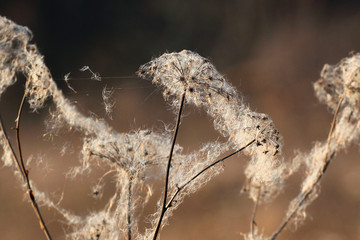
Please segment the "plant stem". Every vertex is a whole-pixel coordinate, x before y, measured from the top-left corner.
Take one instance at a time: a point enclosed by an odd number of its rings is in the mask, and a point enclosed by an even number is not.
[[[261,187],[259,187],[258,190],[258,192],[256,200],[254,206],[252,217],[250,225],[250,228],[253,239],[254,237],[255,226],[257,225],[255,219],[258,206],[260,196],[261,192]]]
[[[5,127],[2,121],[1,115],[0,117],[0,130],[3,132],[6,143],[6,144],[10,150],[11,151],[11,155],[14,162],[24,181],[25,183],[26,181],[25,173],[22,170],[22,168],[19,161],[11,144],[10,143],[9,138],[5,130]]]
[[[162,221],[162,220],[167,209],[166,206],[168,190],[169,186],[168,186],[170,170],[172,157],[179,128],[181,119],[182,112],[184,104],[186,92],[184,90],[181,100],[177,116],[177,120],[174,133],[173,136],[171,148],[167,165],[165,180],[164,191],[163,203],[159,219],[154,233],[153,240],[156,240],[157,236],[158,236]]]
[[[133,177],[131,176],[129,177],[128,190],[128,197],[127,216],[128,234],[128,240],[131,240],[132,236],[132,230],[131,223],[132,225],[131,217],[131,213],[130,215],[132,205],[131,200],[132,202],[132,189]]]
[[[218,160],[207,166],[192,177],[185,183],[180,186],[177,187],[177,190],[171,198],[166,206],[165,212],[168,208],[169,208],[176,197],[184,188],[198,177],[203,173],[205,172],[214,166],[232,156],[242,151],[255,142],[255,139],[251,141],[243,147],[232,153]]]
[[[40,227],[43,231],[47,239],[50,240],[52,239],[50,234],[47,228],[44,220],[42,216],[39,208],[37,203],[30,183],[28,170],[26,170],[22,154],[22,151],[20,137],[20,122],[25,100],[27,96],[27,92],[26,89],[19,107],[18,114],[16,120],[16,134],[17,144],[19,155],[19,161],[21,166],[22,172],[25,177],[25,179],[28,195],[32,205],[34,211],[39,221]],[[13,151],[14,158],[16,158],[14,153]]]
[[[330,129],[328,135],[326,149],[324,153],[325,155],[323,160],[323,164],[319,172],[316,180],[311,186],[303,195],[303,196],[298,203],[296,207],[291,213],[282,223],[279,227],[273,234],[269,240],[273,240],[277,238],[277,237],[295,215],[300,208],[313,191],[315,187],[320,181],[322,177],[325,173],[331,161],[335,154],[334,150],[333,152],[329,154],[329,147],[332,135],[336,125],[336,120],[339,113],[340,108],[345,95],[345,92],[340,98],[338,102],[337,107],[335,111]]]

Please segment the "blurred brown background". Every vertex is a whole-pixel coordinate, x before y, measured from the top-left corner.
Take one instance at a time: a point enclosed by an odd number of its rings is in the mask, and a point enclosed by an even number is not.
[[[133,76],[138,66],[163,53],[188,49],[210,58],[221,72],[242,92],[250,106],[255,110],[269,114],[284,137],[285,141],[284,154],[290,160],[295,149],[309,150],[314,142],[326,138],[331,118],[325,107],[318,103],[313,94],[312,83],[318,79],[322,66],[326,63],[334,64],[350,52],[360,50],[360,3],[356,1],[314,0],[295,1],[275,0],[218,1],[214,0],[186,1],[153,0],[149,1],[85,1],[73,0],[51,1],[1,0],[0,5],[0,14],[30,28],[34,34],[34,39],[54,77],[67,96],[86,114],[95,114],[104,118],[120,132],[138,128],[150,128],[161,129],[164,124],[173,124],[174,118],[161,96],[149,83],[132,77],[108,79],[101,82],[90,80],[74,80],[70,82],[79,93],[73,94],[60,79],[70,71],[73,78],[89,77],[88,73],[78,72],[84,64],[105,77]],[[244,181],[243,171],[247,160],[242,156],[227,160],[225,164],[225,172],[211,181],[206,187],[184,201],[162,233],[161,239],[242,239],[241,233],[249,232],[252,204],[240,191]],[[358,145],[340,154],[331,164],[323,179],[320,197],[308,208],[309,217],[297,231],[285,230],[278,239],[316,239],[331,240],[360,239],[360,170]],[[32,155],[36,158],[43,156],[45,162],[29,164],[30,176],[42,190],[52,193],[55,200],[64,191],[63,205],[80,215],[99,208],[101,204],[91,199],[88,184],[96,181],[91,177],[72,181],[63,176],[65,171],[76,164],[77,150],[76,134],[71,135],[71,139],[62,136],[52,142],[43,139],[44,129],[43,123],[48,113],[48,107],[34,115],[26,106],[23,122],[23,144],[25,159]],[[44,239],[35,216],[18,181],[9,168],[0,168],[0,239]],[[212,130],[211,122],[204,112],[187,107],[178,142],[188,151],[196,149],[203,142],[218,138],[217,133]],[[290,179],[281,195],[273,203],[259,207],[257,218],[258,227],[267,235],[271,234],[280,223],[290,200],[299,190],[300,173]],[[7,91],[0,101],[0,111],[13,141],[15,132],[9,128],[14,125],[17,108],[21,99],[23,78]],[[102,88],[106,85],[115,89],[114,99],[116,103],[112,120],[106,117],[100,97]],[[42,209],[54,239],[64,239],[64,230],[58,215],[51,210]],[[59,154],[62,145],[67,142],[72,143],[64,157]],[[153,200],[159,196],[161,190],[157,184]],[[105,197],[111,193],[110,186],[105,192]],[[151,213],[151,206],[142,213]]]

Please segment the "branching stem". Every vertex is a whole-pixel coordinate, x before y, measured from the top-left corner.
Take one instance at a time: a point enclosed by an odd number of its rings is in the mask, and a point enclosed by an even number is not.
[[[156,240],[157,236],[158,236],[162,221],[162,220],[167,209],[166,206],[168,190],[169,186],[168,187],[171,163],[172,157],[179,128],[180,124],[183,107],[184,105],[186,92],[184,90],[181,100],[177,116],[177,120],[174,133],[173,135],[171,148],[167,165],[165,180],[164,190],[163,203],[159,219],[154,233],[153,240]]]

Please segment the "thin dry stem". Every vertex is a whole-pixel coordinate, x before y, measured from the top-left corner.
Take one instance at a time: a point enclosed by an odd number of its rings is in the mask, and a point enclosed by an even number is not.
[[[171,198],[166,206],[165,212],[169,207],[170,207],[178,194],[189,184],[202,174],[214,166],[232,156],[242,151],[248,147],[256,141],[255,139],[251,141],[248,144],[236,151],[218,160],[217,160],[200,171],[192,177],[185,183],[182,185],[177,187],[177,190]]]
[[[162,221],[162,220],[167,209],[166,206],[169,183],[169,178],[171,163],[173,153],[178,132],[181,119],[182,112],[184,104],[186,92],[184,90],[181,100],[177,117],[177,120],[173,137],[172,142],[171,148],[168,161],[165,179],[164,193],[162,209],[160,215],[153,238],[153,240],[156,240],[157,236],[158,236]]]
[[[50,234],[47,228],[44,220],[42,216],[39,208],[34,195],[30,182],[28,174],[29,174],[28,169],[27,171],[23,160],[21,144],[20,135],[20,129],[21,117],[23,110],[25,100],[27,96],[27,92],[26,89],[19,107],[18,114],[16,120],[16,133],[17,143],[19,155],[19,160],[21,167],[22,171],[20,171],[24,174],[25,178],[26,185],[30,200],[34,211],[39,221],[40,227],[43,231],[47,239],[50,240],[52,239]],[[13,155],[14,153],[14,158],[16,158],[14,152],[12,151]],[[7,140],[9,145],[10,145],[9,141]]]
[[[131,215],[132,201],[132,192],[133,176],[129,176],[128,189],[128,203],[127,216],[128,234],[128,240],[131,240],[132,238],[132,230],[131,223],[132,225]]]
[[[292,212],[282,223],[279,227],[273,234],[270,239],[273,240],[277,238],[277,237],[287,225],[290,221],[295,215],[300,208],[313,191],[315,187],[321,179],[322,177],[325,173],[327,169],[327,168],[335,154],[335,152],[333,152],[329,154],[329,146],[333,132],[335,128],[336,124],[336,120],[343,100],[345,95],[345,93],[343,93],[340,98],[337,105],[336,110],[334,114],[331,126],[329,131],[324,159],[323,160],[324,163],[318,174],[318,176],[316,180],[311,186],[308,191],[304,194],[303,198],[299,201],[297,205]]]
[[[18,169],[24,181],[26,181],[26,177],[24,172],[23,171],[19,161],[11,144],[10,143],[8,136],[5,130],[5,127],[2,121],[1,114],[0,116],[0,130],[4,133],[6,144],[10,150],[12,154],[11,155],[14,162]]]

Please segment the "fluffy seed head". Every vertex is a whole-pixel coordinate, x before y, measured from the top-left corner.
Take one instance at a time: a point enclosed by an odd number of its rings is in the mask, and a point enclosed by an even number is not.
[[[142,78],[151,79],[153,83],[164,88],[163,94],[166,99],[172,96],[181,96],[185,90],[186,91],[193,96],[187,100],[192,101],[197,104],[211,98],[214,93],[229,98],[235,95],[235,90],[227,83],[225,79],[206,58],[202,57],[198,54],[188,50],[184,50],[177,53],[167,53],[141,66],[137,74]]]
[[[318,81],[314,83],[315,92],[320,101],[328,105],[331,110],[334,111],[337,105],[338,100],[341,95],[345,93],[344,102],[351,105],[358,114],[360,107],[360,54],[358,53],[342,60],[336,65],[330,65],[326,64],[323,68],[321,73],[321,77]]]

